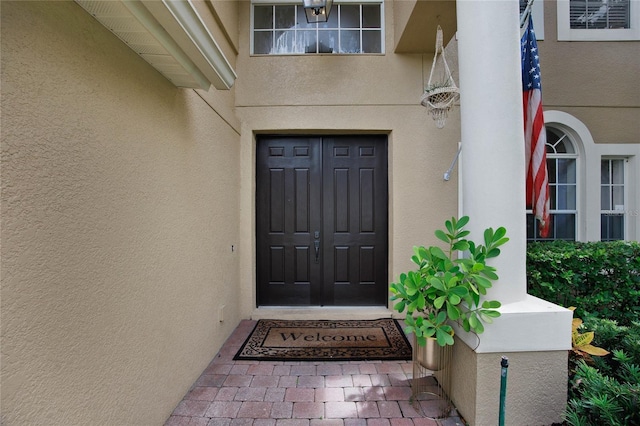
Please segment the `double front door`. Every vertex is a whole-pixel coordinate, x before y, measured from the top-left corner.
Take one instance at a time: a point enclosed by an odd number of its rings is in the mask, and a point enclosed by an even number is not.
[[[264,136],[257,139],[256,195],[257,303],[263,306],[340,306],[386,305],[388,296],[388,221],[387,138],[383,135],[333,136],[311,137],[289,136]]]

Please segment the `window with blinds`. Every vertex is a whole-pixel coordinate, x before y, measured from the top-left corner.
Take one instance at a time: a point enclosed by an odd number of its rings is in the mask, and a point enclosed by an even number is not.
[[[630,0],[570,0],[569,8],[570,24],[570,29],[626,29],[630,28]]]

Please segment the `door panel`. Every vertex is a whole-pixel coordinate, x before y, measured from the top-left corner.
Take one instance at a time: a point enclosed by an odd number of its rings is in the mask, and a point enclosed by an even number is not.
[[[328,305],[386,305],[388,287],[387,278],[387,181],[386,136],[368,136],[327,137],[323,138],[323,174],[324,190],[323,194],[324,264],[323,302]]]
[[[257,149],[256,218],[258,305],[387,305],[387,173],[386,136],[371,136],[350,136],[315,138],[305,137],[259,137]]]
[[[264,305],[309,305],[318,304],[319,289],[311,288],[311,282],[320,282],[320,262],[316,263],[313,234],[320,227],[321,175],[320,163],[321,157],[319,140],[306,138],[274,138],[257,143],[257,192],[256,205],[258,301]]]

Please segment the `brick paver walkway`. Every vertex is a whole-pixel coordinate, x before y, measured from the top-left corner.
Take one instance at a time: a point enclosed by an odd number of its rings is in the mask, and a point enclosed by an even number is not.
[[[451,426],[464,424],[453,408],[449,418],[437,419],[426,417],[438,412],[438,401],[431,398],[419,398],[414,404],[410,404],[412,364],[408,361],[294,362],[252,361],[234,361],[233,357],[255,325],[255,321],[244,320],[239,325],[166,422],[164,426],[429,426],[436,425]]]

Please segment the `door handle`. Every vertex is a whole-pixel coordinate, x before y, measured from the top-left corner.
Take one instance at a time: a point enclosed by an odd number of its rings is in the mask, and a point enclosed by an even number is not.
[[[319,261],[319,256],[320,242],[319,240],[315,240],[314,242],[315,254],[315,263],[318,263]]]

